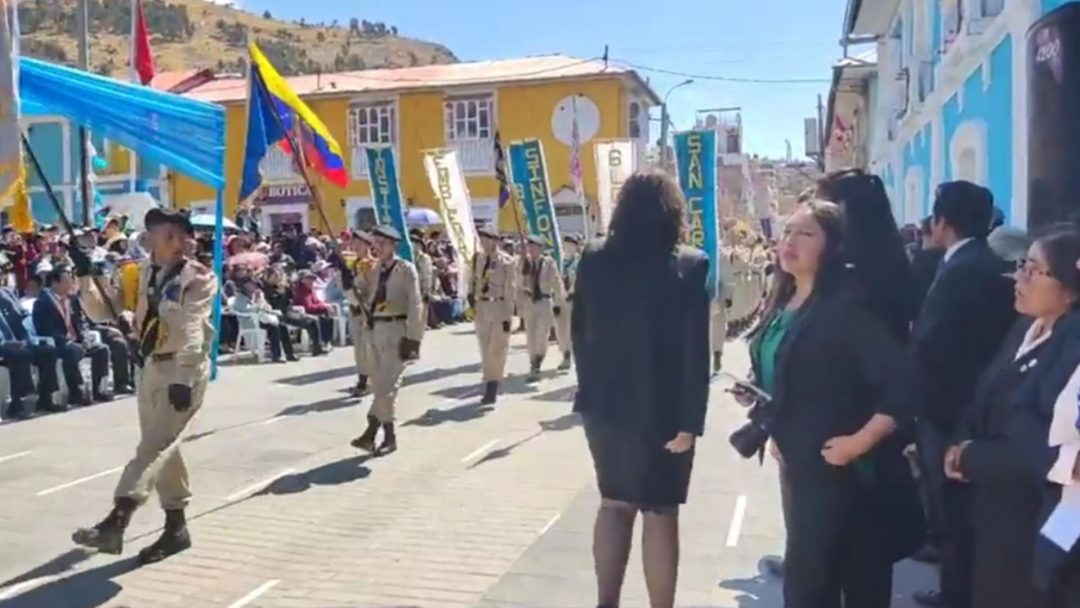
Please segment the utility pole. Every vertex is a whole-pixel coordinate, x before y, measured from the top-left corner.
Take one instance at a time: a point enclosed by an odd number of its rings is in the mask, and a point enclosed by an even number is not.
[[[667,172],[669,167],[669,158],[667,142],[669,119],[667,105],[667,101],[672,92],[681,87],[690,85],[694,82],[691,78],[677,84],[670,88],[663,98],[661,106],[661,131],[660,140],[661,166],[663,171]]]
[[[820,169],[823,173],[825,170],[825,158],[827,141],[825,136],[824,113],[824,108],[821,94],[817,95],[817,119],[818,131],[817,135],[819,152],[817,161]]]
[[[91,160],[88,153],[89,143],[89,134],[85,126],[79,125],[78,136],[80,171],[80,194],[83,219],[83,224],[88,227],[93,225],[90,179]],[[78,0],[76,15],[76,23],[78,38],[78,58],[80,70],[89,71],[89,30],[88,0]]]

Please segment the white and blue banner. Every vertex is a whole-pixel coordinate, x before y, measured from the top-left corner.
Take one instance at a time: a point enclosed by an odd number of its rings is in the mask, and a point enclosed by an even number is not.
[[[511,143],[508,150],[511,178],[516,201],[523,207],[529,232],[544,239],[547,250],[553,257],[558,267],[562,267],[561,240],[555,214],[541,142],[535,138]]]
[[[718,266],[720,255],[720,243],[717,198],[716,164],[717,160],[716,132],[711,130],[678,132],[673,139],[677,165],[679,182],[688,205],[690,218],[689,244],[706,252],[710,261],[708,284],[711,293],[715,293],[719,279]]]
[[[371,188],[377,222],[381,225],[393,226],[403,237],[398,245],[397,254],[402,258],[410,262],[414,261],[411,241],[408,234],[401,194],[392,146],[370,147],[365,149]]]

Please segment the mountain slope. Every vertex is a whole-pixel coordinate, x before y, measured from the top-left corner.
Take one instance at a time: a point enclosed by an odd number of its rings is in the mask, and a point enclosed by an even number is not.
[[[267,11],[260,16],[204,0],[143,0],[157,71],[206,68],[222,71],[242,71],[248,39],[255,40],[279,70],[287,75],[320,71],[337,71],[384,67],[402,67],[458,61],[452,52],[442,45],[398,36],[395,27],[354,18],[344,25],[277,22]],[[72,65],[77,61],[76,0],[23,0],[19,5],[23,54]],[[94,72],[127,78],[130,58],[130,0],[89,0],[90,66]]]

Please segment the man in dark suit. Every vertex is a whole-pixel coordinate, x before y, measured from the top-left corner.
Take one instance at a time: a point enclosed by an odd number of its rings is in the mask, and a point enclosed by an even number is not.
[[[27,314],[21,306],[17,295],[12,287],[0,287],[0,357],[3,365],[9,369],[12,382],[12,394],[9,415],[16,418],[27,416],[22,400],[34,391],[31,372],[31,364],[38,369],[37,400],[35,410],[55,412],[66,411],[66,406],[54,403],[52,396],[58,389],[56,365],[58,355],[55,346],[47,344],[35,343],[23,324]]]
[[[69,388],[71,402],[81,405],[89,405],[92,401],[85,388],[78,364],[85,355],[91,357],[92,396],[95,401],[109,401],[112,395],[102,389],[102,382],[108,374],[110,353],[108,347],[102,343],[92,345],[85,343],[83,336],[89,329],[89,324],[78,298],[74,296],[75,281],[70,269],[62,264],[49,272],[46,278],[46,288],[34,303],[32,315],[34,326],[40,336],[52,338],[62,358],[65,378]]]
[[[1001,261],[985,243],[993,213],[993,197],[989,190],[967,181],[942,183],[937,189],[931,222],[931,241],[945,252],[915,324],[910,346],[926,380],[928,399],[920,414],[916,442],[921,465],[931,524],[941,536],[941,563],[940,592],[915,593],[915,601],[927,607],[971,608],[970,583],[971,550],[966,491],[963,485],[945,480],[943,469],[944,450],[955,431],[962,410],[971,403],[975,382],[994,354],[1015,318],[1012,282],[1001,273]]]

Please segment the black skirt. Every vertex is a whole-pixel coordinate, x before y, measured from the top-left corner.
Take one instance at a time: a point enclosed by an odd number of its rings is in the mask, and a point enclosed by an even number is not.
[[[686,502],[693,461],[693,449],[680,454],[673,454],[664,449],[664,445],[674,437],[654,432],[636,432],[616,425],[607,420],[591,416],[583,416],[584,429],[594,464],[600,494],[603,498],[631,503],[645,509],[677,506]]]

